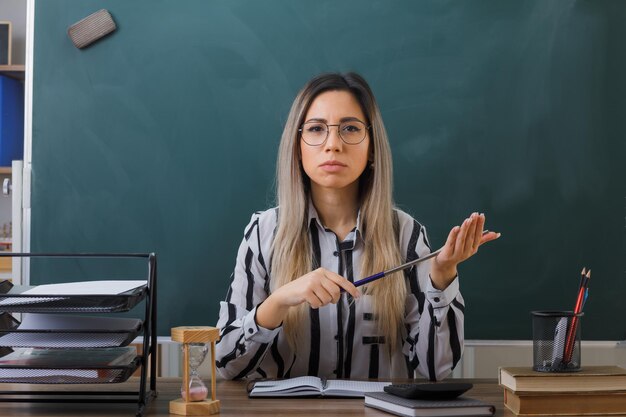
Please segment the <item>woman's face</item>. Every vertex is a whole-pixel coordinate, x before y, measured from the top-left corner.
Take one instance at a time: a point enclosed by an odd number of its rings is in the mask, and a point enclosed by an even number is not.
[[[311,181],[311,187],[319,189],[343,189],[347,187],[358,187],[358,179],[366,167],[368,160],[370,141],[368,129],[363,129],[364,140],[357,144],[346,144],[339,135],[339,126],[330,126],[326,140],[323,144],[316,146],[309,145],[300,136],[300,155],[304,170]],[[348,130],[353,131],[360,127],[365,128],[366,119],[356,98],[350,93],[346,91],[327,91],[317,96],[311,104],[305,117],[306,126],[313,126],[318,130],[324,124],[316,125],[311,125],[310,122],[322,122],[328,125],[338,125],[344,122],[359,121],[364,124],[346,124],[344,128],[344,136],[348,136]]]

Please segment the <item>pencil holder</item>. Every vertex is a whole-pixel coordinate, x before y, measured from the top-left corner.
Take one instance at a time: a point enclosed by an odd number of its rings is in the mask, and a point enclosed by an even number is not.
[[[581,326],[580,320],[584,313],[575,313],[567,311],[533,311],[533,370],[543,372],[575,372],[581,370],[581,350],[580,346]]]

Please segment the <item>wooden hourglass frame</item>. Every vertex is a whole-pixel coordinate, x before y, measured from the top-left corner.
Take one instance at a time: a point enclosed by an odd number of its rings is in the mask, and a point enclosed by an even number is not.
[[[169,411],[171,414],[184,415],[209,415],[219,413],[220,409],[220,401],[216,399],[216,367],[214,358],[215,352],[215,343],[219,338],[219,329],[214,327],[202,326],[184,326],[182,327],[176,327],[171,329],[171,336],[172,340],[183,344],[183,387],[186,387],[184,398],[177,399],[170,402]],[[196,343],[210,343],[211,365],[211,397],[201,401],[190,401],[190,392],[189,385],[190,381],[189,350],[189,344]]]

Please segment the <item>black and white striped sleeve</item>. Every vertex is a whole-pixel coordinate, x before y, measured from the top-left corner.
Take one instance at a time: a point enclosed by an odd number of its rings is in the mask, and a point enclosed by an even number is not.
[[[263,246],[260,230],[262,219],[259,213],[253,215],[251,220],[246,229],[244,237],[239,248],[234,271],[232,275],[232,281],[227,293],[226,300],[220,303],[220,312],[217,326],[220,330],[220,339],[216,347],[216,355],[215,359],[217,368],[222,377],[230,379],[242,378],[255,371],[269,350],[268,348],[280,330],[280,328],[271,330],[258,326],[255,321],[256,307],[268,297],[267,286],[268,274],[266,261],[263,256]]]
[[[464,302],[459,290],[458,275],[445,290],[437,290],[432,284],[430,277],[431,261],[426,261],[405,272],[409,288],[409,294],[407,299],[405,324],[407,329],[407,335],[402,351],[407,357],[411,367],[427,378],[432,381],[440,380],[449,375],[461,358],[464,341]],[[411,225],[406,221],[402,231],[403,238],[402,247],[406,249],[407,261],[428,255],[431,251],[424,226],[411,218]]]

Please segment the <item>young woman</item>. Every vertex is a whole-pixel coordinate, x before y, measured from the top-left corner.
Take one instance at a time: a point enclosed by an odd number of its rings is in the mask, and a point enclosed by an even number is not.
[[[215,358],[218,370],[225,378],[319,376],[334,378],[374,378],[413,377],[415,370],[432,381],[446,377],[458,362],[463,351],[464,303],[459,290],[457,265],[476,253],[480,245],[500,236],[492,232],[483,235],[484,215],[475,213],[450,231],[442,252],[435,258],[357,289],[351,282],[428,254],[431,250],[424,226],[394,206],[392,196],[392,162],[389,145],[383,122],[372,92],[364,79],[355,73],[319,75],[308,82],[295,99],[282,135],[277,162],[277,208],[253,214],[240,246],[230,288],[220,310],[218,326],[222,331]]]

